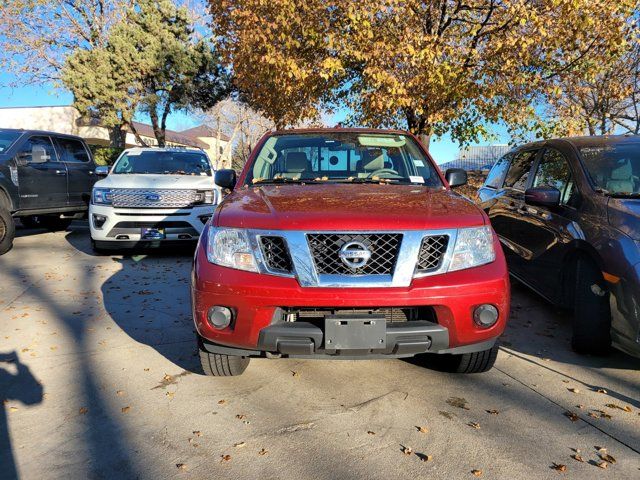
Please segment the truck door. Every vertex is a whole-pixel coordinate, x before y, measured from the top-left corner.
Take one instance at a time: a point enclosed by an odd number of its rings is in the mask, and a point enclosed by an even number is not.
[[[24,142],[18,151],[16,159],[19,188],[19,210],[56,208],[68,206],[67,186],[67,172],[65,164],[59,160],[55,149],[49,136],[43,135],[32,135]]]
[[[84,143],[77,139],[66,137],[57,137],[55,141],[57,145],[60,156],[66,166],[68,174],[68,185],[69,205],[88,205],[90,198],[92,187],[96,180],[94,172],[94,165]]]

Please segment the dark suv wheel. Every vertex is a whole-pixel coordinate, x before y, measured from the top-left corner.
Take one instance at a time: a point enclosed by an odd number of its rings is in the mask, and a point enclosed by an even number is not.
[[[602,274],[593,262],[584,258],[579,258],[576,263],[576,267],[573,320],[572,348],[578,353],[600,355],[606,354],[610,351],[611,341],[610,331],[611,327],[611,313],[608,294]]]
[[[9,211],[0,203],[0,255],[1,255],[9,251],[12,247],[15,234],[15,223]]]

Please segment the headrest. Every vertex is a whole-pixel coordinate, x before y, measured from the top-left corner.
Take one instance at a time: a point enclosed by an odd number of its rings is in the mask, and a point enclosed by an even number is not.
[[[613,180],[629,180],[633,176],[633,172],[631,163],[629,159],[624,159],[618,162],[618,166],[612,169],[610,177]]]
[[[362,152],[362,166],[365,171],[374,171],[379,170],[384,168],[384,157],[383,153],[381,149],[369,149]]]
[[[307,170],[308,165],[308,161],[306,153],[302,152],[287,152],[285,159],[285,171],[292,173],[299,173]]]

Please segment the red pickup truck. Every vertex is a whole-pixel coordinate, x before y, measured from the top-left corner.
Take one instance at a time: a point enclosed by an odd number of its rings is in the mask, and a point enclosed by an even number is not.
[[[441,367],[460,373],[486,372],[493,366],[497,353],[496,338],[503,332],[509,314],[510,290],[505,258],[485,213],[450,188],[466,182],[466,172],[452,168],[443,176],[421,144],[410,132],[362,129],[283,130],[264,135],[237,180],[234,170],[219,170],[214,179],[219,186],[231,191],[220,204],[199,239],[192,275],[192,305],[203,369],[208,375],[225,376],[242,374],[252,357],[346,358],[350,359],[397,358],[428,354]]]

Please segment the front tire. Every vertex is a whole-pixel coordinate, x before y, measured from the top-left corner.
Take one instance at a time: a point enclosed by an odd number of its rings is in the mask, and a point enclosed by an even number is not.
[[[9,211],[1,206],[0,207],[0,256],[12,249],[13,244],[13,240],[15,236],[15,224],[13,219]]]
[[[434,362],[435,366],[438,370],[453,373],[461,373],[465,374],[474,373],[481,373],[489,371],[494,365],[496,360],[499,348],[496,343],[492,348],[482,351],[460,354],[446,354],[434,355]]]
[[[583,258],[579,258],[576,263],[576,279],[574,301],[572,349],[578,353],[583,354],[604,355],[610,352],[611,342],[611,314],[609,297],[603,277],[599,270],[593,262]]]
[[[211,353],[201,348],[199,350],[202,369],[207,376],[235,376],[240,375],[245,371],[248,366],[250,361],[249,357],[236,356]]]

